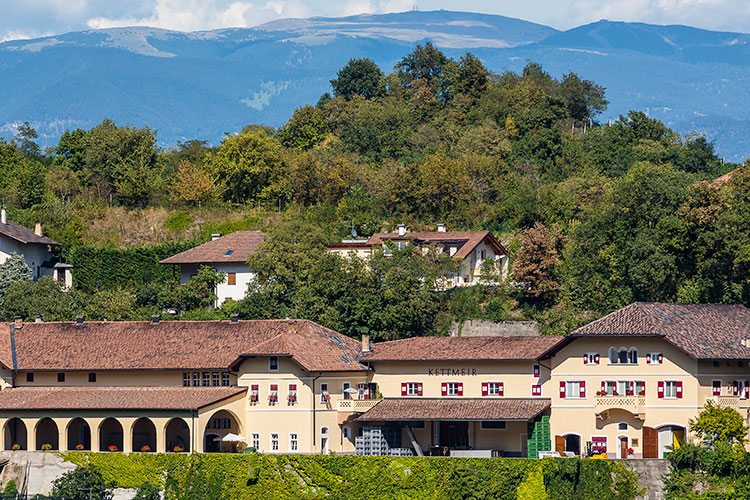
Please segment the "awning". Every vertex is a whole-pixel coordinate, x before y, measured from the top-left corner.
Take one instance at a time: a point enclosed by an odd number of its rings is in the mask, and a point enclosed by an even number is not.
[[[392,421],[454,421],[458,420],[469,421],[498,420],[511,421],[529,421],[551,407],[551,400],[542,398],[526,399],[445,399],[423,398],[399,398],[397,399],[383,399],[372,408],[360,416],[357,420],[361,422]]]
[[[228,433],[228,434],[222,437],[217,437],[213,440],[215,441],[230,442],[236,443],[237,442],[246,442],[246,437],[242,436],[232,433]]]

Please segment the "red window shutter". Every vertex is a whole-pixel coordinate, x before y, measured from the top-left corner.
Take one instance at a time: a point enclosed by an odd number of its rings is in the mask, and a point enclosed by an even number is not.
[[[720,396],[721,394],[721,381],[713,381],[712,384],[712,394],[715,396]]]
[[[594,355],[594,363],[598,365],[599,363],[600,365],[600,356],[598,353]]]
[[[641,389],[639,395],[641,396],[645,396],[645,381],[641,381]]]
[[[589,357],[588,354],[584,354],[583,357],[584,363],[585,365],[588,364]]]
[[[457,392],[458,396],[463,396],[463,383],[458,383]]]
[[[651,359],[652,357],[650,353],[648,355],[647,353],[646,360],[647,364],[651,364],[652,360]]]
[[[659,364],[662,364],[663,362],[663,355],[664,354],[660,353],[658,355],[658,360]]]
[[[678,398],[682,398],[683,396],[683,385],[682,381],[677,381],[676,384],[676,397]]]
[[[750,384],[749,386],[747,381],[745,382],[744,391],[744,398],[748,399],[749,397],[750,399]]]
[[[581,399],[586,397],[586,383],[585,381],[579,381],[580,387],[579,391]]]
[[[401,396],[406,396],[407,394],[407,383],[401,383]]]
[[[417,392],[418,396],[423,396],[423,385],[422,383],[418,383],[417,388]]]
[[[566,396],[566,385],[565,381],[560,381],[559,388],[560,386],[560,396],[561,398],[565,398]]]
[[[499,384],[499,395],[502,396],[504,395],[504,385],[501,381]]]
[[[296,384],[290,384],[289,386],[289,390],[292,391],[296,391],[297,387]]]
[[[664,382],[662,381],[658,381],[658,385],[657,390],[658,398],[664,398]]]
[[[635,395],[635,381],[630,381],[629,384],[629,394],[627,395]]]
[[[602,393],[606,393],[606,389],[607,389],[606,385],[606,381],[604,380],[602,380],[601,383],[601,391]]]
[[[278,385],[271,385],[270,387],[272,391],[278,391]]]
[[[260,390],[259,389],[259,385],[255,384],[251,385],[251,390],[256,391]]]
[[[447,383],[442,383],[441,386],[441,394],[442,396],[446,396],[447,394]]]
[[[482,396],[488,396],[488,383],[482,383],[481,388],[482,392]]]
[[[732,395],[737,396],[738,394],[738,383],[737,381],[733,381],[732,384]]]

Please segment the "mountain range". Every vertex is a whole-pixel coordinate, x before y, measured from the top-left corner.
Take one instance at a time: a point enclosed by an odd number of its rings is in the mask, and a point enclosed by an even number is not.
[[[395,13],[337,18],[282,19],[251,28],[225,29],[187,33],[146,27],[117,28],[82,31],[30,40],[10,41],[0,44],[0,136],[11,137],[17,124],[27,120],[40,132],[40,143],[51,146],[65,129],[93,127],[106,117],[119,123],[156,128],[160,145],[169,146],[188,139],[204,139],[213,144],[251,122],[279,126],[290,117],[296,107],[317,102],[321,94],[330,90],[329,81],[350,58],[369,57],[387,72],[418,43],[430,40],[452,58],[469,51],[479,56],[491,71],[519,70],[531,59],[557,78],[570,70],[607,88],[609,107],[598,119],[603,124],[634,108],[660,119],[681,134],[699,133],[714,141],[719,154],[734,162],[750,157],[750,34],[707,31],[690,27],[602,21],[563,31],[526,21],[495,15],[444,11]]]

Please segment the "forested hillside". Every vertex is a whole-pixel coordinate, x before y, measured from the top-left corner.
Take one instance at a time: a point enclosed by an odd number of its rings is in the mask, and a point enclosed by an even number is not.
[[[388,75],[367,59],[352,60],[331,77],[331,93],[323,95],[316,106],[300,107],[279,130],[250,125],[213,148],[195,139],[168,151],[156,147],[156,132],[105,121],[90,130],[69,130],[53,150],[39,151],[32,128],[23,127],[13,142],[0,142],[0,189],[11,219],[32,227],[37,220],[45,223],[46,234],[66,245],[68,260],[88,265],[100,246],[115,248],[188,241],[198,244],[212,232],[259,228],[272,234],[263,253],[250,262],[261,273],[249,299],[207,312],[206,290],[217,276],[202,275],[190,294],[159,272],[139,274],[155,277],[122,283],[79,277],[79,290],[65,296],[52,290],[53,284],[20,282],[5,287],[3,316],[41,314],[47,319],[68,319],[94,295],[117,291],[119,318],[144,318],[167,307],[182,309],[191,317],[225,316],[236,310],[245,318],[298,316],[312,319],[353,336],[367,330],[376,338],[441,333],[453,319],[486,318],[497,320],[530,317],[541,321],[546,332],[563,333],[585,321],[636,300],[750,303],[750,165],[723,164],[704,137],[682,137],[638,110],[610,124],[597,125],[597,116],[607,107],[605,89],[572,73],[555,80],[531,62],[519,73],[492,74],[470,53],[454,61],[428,43],[405,55]],[[324,244],[356,232],[364,236],[404,223],[411,229],[430,229],[442,221],[452,230],[491,230],[511,250],[512,278],[508,283],[435,293],[429,283],[452,266],[450,259],[402,252],[389,259],[377,257],[370,268],[326,254]],[[156,266],[158,250],[129,251],[141,266]],[[98,315],[117,320],[101,304]],[[23,288],[24,304],[14,302]]]

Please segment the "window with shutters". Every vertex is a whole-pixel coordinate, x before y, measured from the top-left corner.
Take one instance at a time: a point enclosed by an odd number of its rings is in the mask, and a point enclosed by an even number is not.
[[[532,376],[535,378],[539,378],[541,375],[541,366],[538,364],[534,364],[532,367]]]
[[[715,396],[720,396],[721,394],[721,388],[722,384],[721,380],[713,380],[712,383],[712,395]]]
[[[250,403],[258,403],[259,401],[259,385],[257,384],[251,384],[250,389],[249,399]]]
[[[406,382],[402,384],[402,396],[423,396],[423,384],[420,382]]]
[[[582,399],[586,397],[586,386],[585,381],[561,381],[560,386],[560,397],[567,399]]]
[[[660,352],[649,352],[646,357],[646,360],[647,364],[662,364],[663,362],[663,354]]]
[[[504,384],[501,382],[484,382],[481,384],[482,392],[482,396],[504,396]]]
[[[287,400],[289,405],[295,404],[297,401],[297,385],[295,384],[289,384],[288,389],[288,395]]]
[[[532,384],[531,391],[531,395],[534,396],[541,396],[542,394],[542,386],[539,384]]]
[[[584,364],[587,365],[598,365],[600,361],[600,357],[598,353],[593,352],[589,352],[585,354],[584,355]]]
[[[274,404],[278,402],[278,384],[270,384],[269,391],[269,404]]]
[[[446,396],[463,396],[463,383],[457,382],[449,382],[445,384],[447,389]]]
[[[640,381],[634,381],[635,391],[635,395],[641,396],[645,396],[645,381],[644,381],[638,380]]]
[[[732,395],[738,396],[742,399],[746,399],[750,398],[750,382],[747,380],[734,380],[732,384]]]
[[[659,394],[659,397],[667,399],[674,399],[682,397],[682,383],[679,381],[668,380],[670,381],[660,381],[658,390]]]

